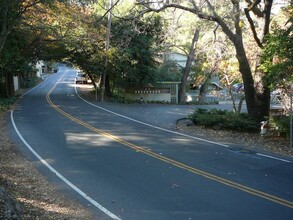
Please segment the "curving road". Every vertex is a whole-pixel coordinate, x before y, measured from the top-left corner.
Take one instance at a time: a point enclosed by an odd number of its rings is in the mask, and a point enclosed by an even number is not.
[[[54,74],[33,90],[23,96],[11,115],[11,121],[14,128],[14,136],[20,147],[40,168],[48,177],[74,198],[85,204],[91,205],[97,219],[157,220],[220,219],[293,219],[293,161],[289,158],[281,158],[238,149],[242,146],[217,143],[177,133],[173,128],[174,121],[187,115],[192,111],[193,106],[125,105],[106,103],[89,103],[79,97],[74,81],[75,71],[62,65],[58,73]]]

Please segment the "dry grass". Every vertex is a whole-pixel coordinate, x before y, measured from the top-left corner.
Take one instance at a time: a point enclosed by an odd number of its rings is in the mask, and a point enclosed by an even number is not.
[[[216,141],[223,143],[230,144],[239,144],[250,150],[263,151],[269,152],[291,157],[293,156],[293,151],[289,149],[289,141],[279,136],[273,132],[269,132],[267,136],[262,136],[257,133],[247,133],[234,131],[218,130],[210,129],[192,125],[193,126],[186,126],[192,123],[188,120],[183,120],[178,122],[177,128],[182,131],[199,137]]]

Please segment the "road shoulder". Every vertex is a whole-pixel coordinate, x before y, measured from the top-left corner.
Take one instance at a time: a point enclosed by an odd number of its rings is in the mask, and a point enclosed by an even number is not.
[[[18,148],[10,139],[7,132],[7,123],[5,116],[5,112],[0,112],[0,171],[0,186],[5,193],[0,194],[0,217],[11,217],[11,218],[0,218],[3,219],[28,219],[32,220],[37,219],[56,219],[87,220],[94,219],[88,207],[84,207],[64,194],[58,191],[57,187],[50,183],[37,169],[32,162],[25,158],[20,152]],[[3,197],[4,194],[10,198],[9,200]],[[12,202],[12,205],[6,205]],[[15,209],[14,207],[20,207]],[[13,216],[18,218],[12,218]]]

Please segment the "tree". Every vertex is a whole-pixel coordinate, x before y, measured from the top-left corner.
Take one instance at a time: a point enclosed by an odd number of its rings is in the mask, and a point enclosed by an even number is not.
[[[234,46],[239,66],[239,70],[242,76],[244,87],[248,114],[261,120],[262,119],[269,114],[270,90],[260,76],[264,74],[257,69],[256,73],[259,77],[254,79],[252,68],[246,53],[243,38],[243,16],[245,15],[252,31],[255,42],[259,47],[263,46],[265,39],[264,37],[269,33],[269,28],[271,11],[273,0],[258,0],[254,1],[246,0],[247,5],[244,9],[244,15],[241,9],[239,0],[233,0],[229,2],[225,1],[214,1],[212,2],[207,0],[199,1],[192,0],[190,1],[171,1],[174,3],[169,3],[169,1],[157,3],[141,0],[137,3],[145,10],[141,10],[141,14],[151,12],[160,12],[171,7],[176,8],[195,14],[201,19],[208,21],[214,22],[219,25],[228,38]],[[252,19],[251,13],[255,14],[255,20]],[[263,23],[258,22],[259,19],[263,20]],[[256,22],[260,28],[256,29]],[[260,59],[258,59],[258,67],[260,63]],[[262,11],[260,6],[262,6]]]
[[[274,24],[273,32],[266,37],[266,43],[262,51],[262,65],[259,67],[262,71],[267,73],[264,79],[270,88],[274,88],[276,87],[280,90],[281,102],[285,110],[288,112],[290,111],[290,100],[288,90],[290,86],[292,91],[293,79],[293,74],[292,76],[293,68],[293,42],[292,38],[293,24],[292,26],[293,18],[293,12],[292,1],[290,6],[284,10],[286,15],[282,25]]]
[[[112,48],[115,48],[115,53],[112,53],[113,56],[110,62],[112,66],[111,75],[116,78],[115,82],[121,82],[121,85],[125,86],[130,85],[137,85],[144,86],[150,84],[155,83],[155,70],[157,63],[155,59],[159,48],[161,31],[161,18],[158,16],[151,16],[132,21],[114,20],[112,28]]]
[[[65,1],[41,0],[34,0],[10,1],[2,0],[4,4],[0,4],[0,9],[4,12],[8,11],[0,18],[1,24],[1,40],[3,42],[3,48],[0,54],[0,64],[1,70],[0,75],[4,80],[7,87],[8,95],[13,95],[13,84],[10,82],[13,75],[19,74],[23,75],[32,64],[41,59],[47,61],[53,60],[58,61],[64,59],[74,61],[86,61],[88,57],[91,61],[97,57],[97,54],[101,49],[99,38],[101,27],[94,18],[90,7],[86,4],[81,4],[89,1],[70,1],[70,4]],[[18,71],[16,61],[22,60],[18,63],[23,66],[22,71]],[[80,58],[73,57],[79,53]],[[7,38],[10,33],[11,37]],[[9,43],[13,40],[13,44]]]
[[[14,91],[13,76],[18,76],[22,79],[24,79],[31,75],[33,68],[31,64],[36,60],[35,54],[33,53],[32,42],[32,35],[29,33],[24,33],[19,30],[12,30],[2,50],[2,59],[0,65],[0,77],[3,81],[1,87],[5,88],[5,90],[0,91],[0,97],[7,97],[14,96]]]
[[[293,28],[293,4],[291,1],[291,6],[285,10],[286,18],[283,22],[282,26],[275,24],[275,26],[272,33],[266,36],[266,43],[262,50],[262,64],[260,68],[262,71],[267,72],[265,79],[270,87],[273,88],[279,84],[283,83],[285,78],[288,82],[289,81],[293,82],[293,77],[292,73],[293,67],[293,42],[292,38]]]
[[[200,29],[196,29],[194,34],[187,59],[186,64],[184,69],[183,74],[181,81],[181,86],[179,92],[179,103],[184,103],[186,99],[186,88],[188,76],[190,75],[191,68],[192,66],[192,62],[194,61],[195,55],[195,46],[199,38]]]
[[[11,32],[14,27],[20,22],[24,14],[26,13],[37,5],[43,3],[48,3],[51,1],[49,0],[1,0],[0,3],[0,10],[1,14],[0,19],[0,61],[1,59],[1,52],[4,46],[8,36]]]

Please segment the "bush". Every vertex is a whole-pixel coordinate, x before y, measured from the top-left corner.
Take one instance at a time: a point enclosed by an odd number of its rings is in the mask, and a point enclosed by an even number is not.
[[[206,127],[218,127],[229,130],[247,131],[249,132],[254,131],[258,131],[259,129],[259,123],[254,119],[248,116],[248,114],[242,113],[238,113],[230,112],[226,110],[212,109],[209,110],[205,109],[197,109],[188,117],[191,119],[194,124],[199,125]]]
[[[270,121],[271,126],[273,127],[279,132],[280,136],[285,137],[289,139],[290,135],[290,117],[288,116],[280,116],[282,117],[275,116],[277,117],[272,117]]]
[[[5,111],[9,109],[10,105],[12,105],[17,99],[17,97],[13,96],[15,97],[5,98],[1,98],[0,96],[0,111]]]
[[[38,77],[30,77],[32,78],[24,79],[23,80],[21,84],[21,88],[30,88],[36,86],[40,80]]]

